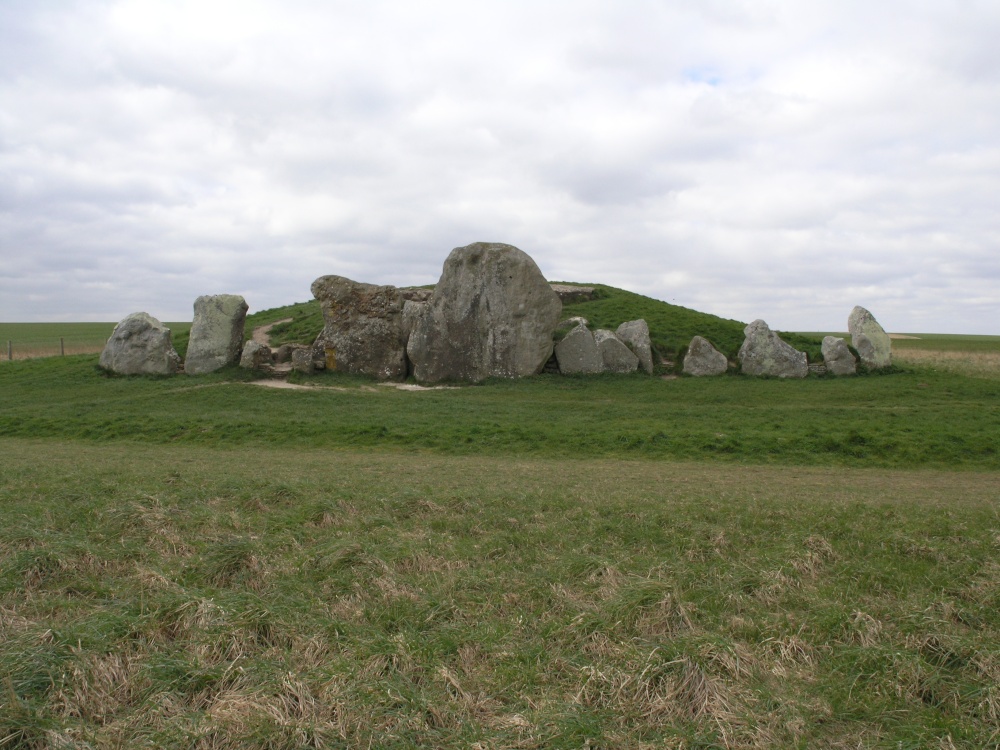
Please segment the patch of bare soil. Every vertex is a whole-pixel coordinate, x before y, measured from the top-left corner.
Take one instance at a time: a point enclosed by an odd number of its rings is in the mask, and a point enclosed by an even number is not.
[[[292,322],[293,318],[286,318],[263,326],[259,326],[254,329],[252,336],[253,340],[264,345],[270,346],[269,333],[274,326],[285,323]]]
[[[888,335],[890,339],[899,340],[919,340],[920,337],[916,336],[901,334],[894,334],[890,333]]]

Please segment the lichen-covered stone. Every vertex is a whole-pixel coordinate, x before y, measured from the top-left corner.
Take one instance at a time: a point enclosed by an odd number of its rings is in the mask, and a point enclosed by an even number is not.
[[[243,345],[245,318],[249,307],[242,296],[225,294],[199,296],[194,303],[194,315],[185,362],[185,372],[190,375],[207,374],[238,362]]]
[[[784,378],[805,378],[808,374],[807,355],[793,348],[772,331],[763,320],[759,319],[746,326],[744,330],[746,338],[738,354],[743,374]]]
[[[553,332],[562,312],[562,305],[533,260],[518,248],[500,243],[475,243],[453,250],[444,263],[443,272],[425,311],[417,319],[407,343],[407,353],[412,363],[414,378],[422,382],[455,381],[478,382],[490,377],[518,377],[536,374],[542,370],[553,349]]]
[[[848,321],[848,329],[852,338],[852,346],[856,349],[863,364],[869,368],[876,369],[885,368],[891,366],[891,340],[883,328],[869,311],[862,307],[855,306],[849,316]]]
[[[261,342],[252,340],[245,343],[240,359],[240,367],[245,369],[256,370],[261,370],[272,366],[274,362],[272,351],[269,346]]]
[[[555,345],[555,354],[561,374],[596,374],[604,371],[604,363],[602,355],[592,332],[584,324],[578,324]]]
[[[312,285],[312,293],[321,305],[325,326],[314,346],[324,352],[326,369],[356,374],[363,374],[382,380],[403,380],[407,371],[405,352],[406,340],[403,328],[403,299],[398,288],[391,286],[381,286],[359,282],[341,276],[329,275],[318,278]]]
[[[639,358],[610,330],[600,329],[594,332],[594,340],[600,352],[604,371],[622,374],[635,372],[639,365]]]
[[[645,320],[640,319],[632,321],[624,322],[616,329],[615,334],[638,358],[639,364],[645,372],[652,375],[653,367],[652,350],[648,325]]]
[[[682,371],[689,375],[700,377],[722,375],[728,370],[728,362],[726,356],[715,348],[707,339],[697,335],[692,338],[683,362]]]
[[[856,375],[856,360],[843,338],[831,336],[825,336],[822,342],[822,354],[827,372],[840,376]]]
[[[181,360],[172,344],[171,331],[155,318],[144,312],[137,312],[129,315],[116,326],[99,359],[100,368],[122,375],[171,375],[177,373],[181,366]]]

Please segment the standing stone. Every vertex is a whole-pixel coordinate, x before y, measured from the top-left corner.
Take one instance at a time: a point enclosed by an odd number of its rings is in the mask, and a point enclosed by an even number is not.
[[[582,324],[577,324],[566,336],[555,345],[555,354],[559,367],[559,371],[563,374],[593,374],[603,372],[604,368],[603,358],[593,333]]]
[[[245,369],[256,370],[260,370],[270,367],[274,361],[272,352],[269,346],[257,341],[252,340],[245,343],[240,359],[240,367]]]
[[[848,321],[848,329],[852,338],[852,345],[857,351],[863,364],[871,369],[891,367],[891,340],[882,327],[868,310],[859,306],[855,306],[849,316]]]
[[[170,329],[165,327],[160,321],[144,312],[137,312],[129,315],[116,326],[99,359],[100,368],[122,375],[171,375],[177,373],[181,366],[181,359],[173,347]]]
[[[697,335],[692,338],[683,362],[683,373],[694,376],[717,376],[725,373],[728,368],[728,361],[725,355],[716,349],[707,339]]]
[[[424,313],[417,320],[407,343],[407,352],[413,365],[413,375],[420,382],[434,382],[446,380],[478,382],[490,377],[520,377],[539,373],[552,353],[553,343],[552,335],[561,315],[562,305],[531,258],[516,247],[499,243],[476,243],[454,249],[445,261],[442,275]]]
[[[843,338],[831,336],[825,336],[822,342],[822,354],[827,371],[836,375],[843,376],[856,374],[856,360]]]
[[[652,351],[648,325],[645,320],[641,319],[622,323],[615,331],[616,336],[629,347],[638,358],[639,364],[645,372],[652,375],[653,369]]]
[[[772,376],[782,378],[805,378],[808,374],[807,354],[798,351],[782,340],[775,332],[771,331],[764,321],[759,319],[746,326],[744,330],[746,337],[738,355],[743,373],[758,376]]]
[[[398,288],[391,286],[381,286],[353,281],[342,276],[331,275],[318,278],[312,285],[312,293],[321,304],[325,326],[313,346],[324,351],[327,370],[367,375],[382,380],[405,380],[407,370],[405,352],[406,340],[403,329],[403,299]]]
[[[248,308],[243,296],[223,294],[199,296],[194,303],[194,316],[185,363],[185,372],[190,375],[207,374],[238,362],[243,343],[245,320]]]
[[[621,374],[635,372],[639,364],[639,359],[612,331],[600,329],[594,332],[595,342],[600,352],[604,371]]]

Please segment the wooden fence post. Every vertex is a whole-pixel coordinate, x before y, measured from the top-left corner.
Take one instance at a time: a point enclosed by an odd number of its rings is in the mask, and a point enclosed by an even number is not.
[[[65,356],[64,337],[60,337],[60,356]]]
[[[12,341],[8,339],[7,344],[7,348],[8,360],[11,361],[12,359]]]

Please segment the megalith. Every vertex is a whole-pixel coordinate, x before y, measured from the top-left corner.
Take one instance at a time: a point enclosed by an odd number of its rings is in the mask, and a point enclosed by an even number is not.
[[[325,353],[326,369],[369,376],[381,380],[404,380],[407,373],[405,349],[406,341],[403,325],[403,299],[398,288],[357,282],[341,276],[329,275],[314,280],[311,289],[314,296],[320,303],[324,319],[324,328],[313,347]]]
[[[639,358],[610,330],[600,329],[594,332],[594,339],[602,358],[603,371],[621,374],[635,372],[639,365]]]
[[[785,342],[762,320],[758,319],[746,326],[744,330],[746,337],[738,355],[743,373],[758,376],[770,376],[782,378],[805,378],[808,374],[807,355],[795,349]]]
[[[181,359],[172,345],[171,331],[155,318],[144,312],[137,312],[129,315],[117,324],[99,359],[100,368],[122,375],[171,375],[177,373],[181,366]]]
[[[848,329],[852,339],[852,345],[856,349],[863,364],[869,368],[875,369],[889,367],[891,363],[891,341],[888,335],[870,312],[863,307],[855,306],[849,316],[848,321]]]
[[[856,374],[856,360],[843,338],[831,336],[824,336],[822,343],[822,354],[826,370],[834,375],[843,376]]]
[[[407,353],[412,363],[414,376],[418,381],[433,382],[449,380],[478,382],[490,377],[519,377],[537,374],[543,369],[553,350],[553,332],[561,316],[562,305],[533,260],[518,248],[502,243],[476,243],[454,249],[446,259],[441,277],[425,310],[416,319],[407,344]]]
[[[241,295],[222,294],[199,296],[194,303],[194,315],[185,362],[185,372],[190,375],[207,374],[228,366],[238,363],[243,345],[244,329],[248,305]]]
[[[652,375],[653,369],[652,350],[648,325],[645,320],[640,319],[622,323],[615,331],[616,336],[629,347],[638,358],[639,364],[645,372]]]
[[[708,376],[715,376],[723,374],[727,371],[728,365],[727,357],[719,351],[704,337],[696,335],[692,338],[683,362],[682,370],[686,374],[699,377]]]
[[[604,361],[594,335],[583,323],[577,323],[555,346],[555,355],[561,374],[592,374],[604,372]]]

